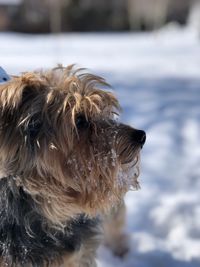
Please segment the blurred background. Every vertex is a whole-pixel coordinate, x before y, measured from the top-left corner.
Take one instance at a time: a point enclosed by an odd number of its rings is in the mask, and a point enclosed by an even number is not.
[[[13,31],[29,33],[47,33],[54,32],[77,31],[131,31],[129,30],[141,31],[150,30],[158,28],[171,21],[177,22],[183,25],[187,23],[189,15],[194,6],[198,4],[199,0],[113,0],[100,0],[102,1],[94,0],[23,0],[0,0],[0,30],[5,31]]]
[[[116,258],[103,245],[98,251],[98,267],[200,267],[200,140],[199,136],[200,130],[200,0],[194,0],[14,0],[0,0],[0,65],[10,74],[18,74],[24,71],[52,67],[59,63],[65,65],[76,63],[81,67],[86,67],[93,73],[104,76],[113,87],[113,91],[118,97],[123,109],[121,120],[137,128],[144,129],[147,133],[147,141],[142,151],[140,180],[141,190],[134,192],[129,192],[126,197],[127,211],[127,222],[125,231],[130,235],[130,253],[123,259]]]

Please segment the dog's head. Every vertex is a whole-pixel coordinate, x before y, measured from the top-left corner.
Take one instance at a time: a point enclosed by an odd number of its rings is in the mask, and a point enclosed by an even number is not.
[[[21,76],[12,78],[7,84],[0,86],[0,170],[7,175],[14,175],[19,186],[23,187],[35,200],[42,212],[51,222],[58,224],[79,213],[93,214],[97,212],[105,210],[116,203],[131,187],[138,188],[137,178],[139,174],[139,153],[145,141],[145,133],[118,122],[116,116],[120,109],[118,101],[112,93],[99,88],[107,86],[106,82],[102,78],[76,70],[71,66],[66,68],[59,67],[47,72],[25,73]]]

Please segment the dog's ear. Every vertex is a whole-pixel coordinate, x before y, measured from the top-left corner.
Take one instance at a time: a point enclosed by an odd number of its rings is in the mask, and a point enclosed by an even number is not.
[[[11,80],[4,84],[0,85],[0,112],[5,111],[7,112],[16,110],[22,103],[24,98],[30,97],[34,97],[34,96],[38,90],[42,87],[44,87],[44,82],[38,76],[36,73],[26,73],[21,76],[11,78]]]

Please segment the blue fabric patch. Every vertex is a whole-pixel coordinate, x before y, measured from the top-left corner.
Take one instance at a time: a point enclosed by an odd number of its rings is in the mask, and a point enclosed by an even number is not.
[[[11,78],[10,77],[1,66],[0,68],[0,83],[4,83],[10,80]]]

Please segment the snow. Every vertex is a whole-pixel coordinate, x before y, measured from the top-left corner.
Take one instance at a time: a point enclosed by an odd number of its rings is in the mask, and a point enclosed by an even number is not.
[[[78,63],[79,66],[89,68],[94,72],[107,78],[108,82],[113,85],[114,90],[120,100],[123,110],[121,120],[147,132],[147,140],[142,152],[141,160],[142,164],[140,178],[141,190],[128,193],[126,197],[127,211],[127,222],[126,229],[130,237],[131,250],[125,259],[121,260],[115,257],[105,248],[101,247],[98,254],[98,267],[195,267],[200,266],[200,141],[199,135],[200,131],[200,45],[199,33],[189,27],[181,28],[170,25],[158,32],[138,34],[119,33],[95,34],[71,34],[52,36],[47,35],[33,36],[8,33],[0,33],[0,65],[10,74],[17,74],[22,71],[51,67],[60,62],[64,64]]]

